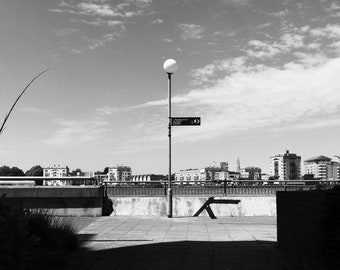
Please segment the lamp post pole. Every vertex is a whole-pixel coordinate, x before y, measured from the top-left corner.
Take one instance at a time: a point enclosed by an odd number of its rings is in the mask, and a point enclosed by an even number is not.
[[[169,161],[168,167],[169,171],[168,172],[168,217],[170,218],[172,217],[172,213],[173,205],[172,206],[173,198],[171,180],[171,77],[172,73],[167,73],[168,77],[168,123],[168,127],[169,147],[169,158],[168,163]]]
[[[171,179],[171,125],[172,127],[171,118],[171,77],[173,73],[178,69],[176,61],[172,59],[169,59],[164,62],[163,67],[163,68],[167,74],[168,78],[168,128],[169,148],[169,161],[168,182],[168,218],[172,218],[173,214],[173,197]]]

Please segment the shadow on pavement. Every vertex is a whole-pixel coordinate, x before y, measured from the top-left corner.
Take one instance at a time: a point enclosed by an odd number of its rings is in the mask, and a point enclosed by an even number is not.
[[[278,269],[277,265],[272,256],[272,249],[276,249],[276,242],[262,241],[209,242],[201,241],[187,241],[152,243],[151,240],[138,240],[134,239],[128,240],[93,240],[91,235],[82,235],[82,240],[88,243],[88,249],[83,249],[70,260],[68,265],[65,269],[98,269],[102,270],[111,269],[159,269],[163,270],[186,269],[192,269],[196,270],[205,269],[213,270],[218,269],[228,270],[249,269],[257,269],[261,270]]]

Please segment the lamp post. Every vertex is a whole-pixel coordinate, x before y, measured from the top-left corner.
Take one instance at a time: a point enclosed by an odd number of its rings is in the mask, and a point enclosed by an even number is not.
[[[169,161],[168,182],[168,217],[171,218],[172,216],[172,211],[173,205],[172,203],[173,199],[172,195],[171,176],[171,77],[174,72],[176,72],[178,67],[176,61],[173,59],[169,59],[164,62],[163,67],[164,71],[167,73],[168,77],[168,127],[169,147]]]

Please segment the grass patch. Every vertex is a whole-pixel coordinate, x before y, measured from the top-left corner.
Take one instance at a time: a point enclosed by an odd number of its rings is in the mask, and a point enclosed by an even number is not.
[[[67,257],[78,249],[79,243],[77,235],[75,230],[66,220],[62,220],[54,217],[45,212],[30,211],[16,206],[9,205],[3,196],[0,200],[0,269],[46,269],[57,268],[66,264]]]

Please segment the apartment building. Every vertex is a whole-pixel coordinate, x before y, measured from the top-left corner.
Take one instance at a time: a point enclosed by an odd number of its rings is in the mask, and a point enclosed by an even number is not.
[[[261,180],[261,168],[257,167],[245,167],[247,168],[243,168],[240,170],[241,176],[242,179],[255,180]]]
[[[201,174],[203,173],[202,169],[186,169],[184,170],[180,170],[180,171],[175,173],[175,181],[197,181],[202,180],[202,176]]]
[[[131,167],[122,165],[119,165],[115,166],[109,167],[108,172],[108,181],[131,181],[132,179],[132,174]]]
[[[53,165],[55,166],[51,166],[43,168],[43,177],[65,177],[69,175],[69,169],[67,166]]]
[[[157,181],[166,180],[166,176],[157,174],[145,174],[141,175],[133,175],[132,177],[132,181],[137,182],[142,182]]]
[[[270,173],[275,179],[282,180],[296,180],[301,179],[301,156],[291,153],[290,154],[288,149],[284,154],[280,154],[270,157]]]
[[[220,162],[220,166],[209,166],[199,169],[190,169],[180,170],[179,172],[175,173],[175,181],[212,181],[225,180],[229,179],[228,164],[227,162]]]
[[[55,178],[61,177],[65,177],[69,176],[69,168],[66,166],[54,165],[52,166],[51,166],[43,168],[43,177],[57,177]],[[66,182],[68,181],[59,179],[54,180],[48,179],[50,180],[44,180],[43,183],[44,186],[64,186],[68,183]]]
[[[314,176],[315,179],[330,180],[339,180],[339,162],[332,161],[332,159],[328,157],[321,155],[319,156],[313,157],[308,159],[304,161],[305,173],[305,174],[309,174]]]

